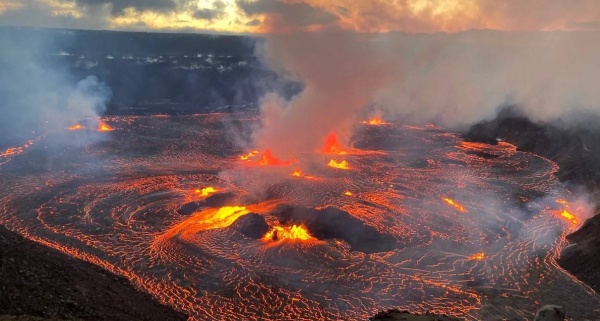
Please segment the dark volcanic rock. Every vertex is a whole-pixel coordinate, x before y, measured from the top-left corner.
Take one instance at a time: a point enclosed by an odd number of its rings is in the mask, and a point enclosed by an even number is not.
[[[360,251],[366,253],[372,253],[388,251],[395,249],[399,246],[397,241],[393,236],[382,233],[346,212],[333,207],[329,207],[319,210],[300,206],[286,205],[280,205],[274,210],[272,214],[277,217],[282,224],[304,224],[312,235],[319,239],[341,239],[348,243],[353,251]]]
[[[421,314],[411,313],[407,311],[401,311],[397,309],[393,309],[389,310],[380,312],[374,316],[367,319],[371,321],[385,320],[392,321],[396,320],[409,321],[460,321],[461,319],[456,318],[443,315],[439,315],[431,313],[426,312],[425,314]]]
[[[95,265],[74,258],[26,239],[0,226],[0,315],[23,315],[53,319],[108,320],[187,320],[186,316],[159,304],[148,294],[136,290],[127,279],[114,275]]]
[[[263,216],[255,213],[249,213],[238,218],[230,227],[238,231],[244,235],[251,238],[258,239],[263,238],[264,234],[268,232],[269,226]]]
[[[198,210],[198,209],[203,206],[198,202],[190,202],[181,206],[179,210],[178,211],[179,214],[184,215],[190,215]]]
[[[591,190],[597,190],[600,186],[600,149],[597,144],[600,139],[600,130],[586,127],[568,127],[545,123],[544,124],[534,123],[513,109],[507,109],[500,113],[496,119],[474,125],[462,136],[467,140],[497,144],[497,139],[502,139],[516,146],[518,150],[534,153],[554,161],[559,164],[560,168],[556,175],[561,180],[587,186]]]
[[[596,292],[600,292],[600,261],[598,258],[600,255],[600,214],[586,221],[580,229],[567,237],[567,240],[572,244],[564,249],[558,261],[561,266],[579,279],[592,287]]]

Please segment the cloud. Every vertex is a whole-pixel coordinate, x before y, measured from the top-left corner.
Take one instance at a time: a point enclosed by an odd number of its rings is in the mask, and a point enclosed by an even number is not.
[[[212,8],[206,8],[197,10],[193,15],[194,18],[204,20],[211,20],[222,17],[225,13],[226,5],[223,1],[215,1]]]
[[[268,95],[262,105],[264,120],[263,128],[254,134],[254,141],[257,147],[270,147],[275,154],[290,157],[298,150],[317,147],[330,130],[348,134],[366,108],[374,106],[389,116],[397,117],[408,122],[434,122],[455,129],[494,117],[499,107],[518,104],[531,119],[545,121],[557,119],[575,112],[587,112],[600,115],[600,92],[596,89],[600,80],[600,60],[596,59],[600,48],[600,34],[587,32],[519,32],[470,31],[454,34],[405,34],[401,33],[365,34],[342,32],[308,33],[268,37],[262,52],[264,61],[283,75],[301,81],[305,90],[288,101],[274,94]]]
[[[0,25],[9,26],[25,26],[38,27],[61,28],[88,29],[99,29],[106,28],[107,24],[107,16],[100,11],[93,15],[88,15],[72,2],[59,2],[28,0],[21,0],[19,6],[0,14]]]
[[[263,28],[270,31],[279,32],[290,30],[295,30],[299,28],[314,25],[326,26],[335,22],[337,19],[336,15],[302,1],[298,2],[287,2],[276,0],[260,0],[256,1],[238,0],[236,4],[249,16],[262,15],[266,17]]]
[[[112,28],[127,30],[211,30],[242,33],[287,33],[305,31],[343,30],[362,33],[370,33],[396,31],[418,33],[429,33],[441,31],[453,33],[473,29],[489,29],[511,31],[556,30],[586,30],[595,29],[595,21],[600,21],[600,3],[596,0],[432,0],[365,0],[357,1],[335,0],[208,0],[201,2],[189,0],[0,0],[1,24],[89,28],[87,29]]]
[[[597,21],[587,21],[583,22],[571,23],[570,26],[572,29],[587,30],[600,30],[600,20],[595,20]]]
[[[75,0],[78,6],[88,9],[95,10],[103,6],[110,6],[112,15],[118,15],[123,14],[126,9],[134,9],[138,11],[145,11],[149,10],[151,11],[168,12],[176,9],[177,3],[173,0],[101,0]]]

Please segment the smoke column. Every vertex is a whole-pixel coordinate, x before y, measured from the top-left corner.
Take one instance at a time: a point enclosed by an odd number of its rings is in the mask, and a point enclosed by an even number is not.
[[[346,133],[365,107],[375,106],[388,116],[412,122],[435,122],[441,125],[457,129],[495,116],[499,108],[508,105],[517,105],[532,119],[538,121],[551,121],[576,111],[596,113],[600,110],[600,91],[596,89],[600,80],[600,61],[597,57],[600,47],[600,32],[523,32],[467,31],[454,34],[407,34],[403,33],[363,34],[340,32],[302,33],[269,37],[258,51],[268,65],[290,79],[302,82],[305,90],[288,101],[275,94],[268,94],[261,103],[264,120],[262,128],[254,134],[255,145],[269,148],[288,157],[301,147],[315,148],[330,130]]]

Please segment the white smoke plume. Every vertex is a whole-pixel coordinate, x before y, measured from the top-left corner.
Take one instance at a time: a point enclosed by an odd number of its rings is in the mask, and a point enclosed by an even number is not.
[[[407,34],[403,33],[363,34],[339,32],[305,33],[268,37],[259,53],[272,68],[304,84],[304,90],[288,101],[274,94],[266,96],[262,105],[264,120],[263,128],[253,136],[257,147],[269,147],[284,156],[292,156],[298,148],[318,146],[326,134],[332,130],[347,134],[352,125],[368,106],[377,106],[386,116],[413,122],[434,122],[450,128],[458,128],[494,117],[499,108],[506,105],[519,105],[532,120],[554,120],[576,111],[600,112],[600,91],[596,89],[600,80],[600,61],[597,57],[600,47],[600,32],[523,32],[467,31],[454,34]]]
[[[43,38],[44,32],[24,38],[17,39],[9,28],[0,34],[0,44],[2,48],[0,52],[0,65],[2,69],[0,76],[0,96],[2,100],[0,107],[0,122],[2,135],[0,139],[0,145],[10,145],[18,142],[22,142],[34,136],[49,132],[60,134],[80,119],[87,119],[96,120],[105,110],[107,102],[111,95],[111,90],[94,76],[88,76],[83,79],[74,78],[64,66],[53,65],[53,60],[48,58],[56,51],[52,46],[52,39]],[[79,140],[65,139],[64,143],[86,144],[95,140],[94,135],[90,134]]]

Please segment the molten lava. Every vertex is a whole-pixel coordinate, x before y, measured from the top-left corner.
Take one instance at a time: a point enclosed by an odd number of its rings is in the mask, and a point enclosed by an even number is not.
[[[462,213],[466,213],[467,211],[463,206],[451,199],[444,196],[443,201],[452,206],[457,210]]]
[[[312,237],[306,227],[302,225],[293,225],[290,227],[274,226],[261,238],[265,241],[306,241],[316,239]]]
[[[97,131],[100,132],[104,132],[113,131],[114,129],[107,124],[102,122],[98,125]]]
[[[210,187],[205,187],[207,188],[198,189],[194,190],[196,191],[194,192],[200,196],[201,196],[205,197],[218,191],[218,190],[214,189],[216,188]]]
[[[571,222],[572,224],[577,225],[578,223],[578,222],[575,216],[566,210],[564,210],[560,213],[561,217],[562,217]]]
[[[283,161],[278,158],[277,158],[271,154],[273,153],[268,149],[267,148],[261,157],[258,161],[258,164],[262,166],[273,165],[288,165],[292,163],[292,161],[291,160],[287,160]]]
[[[75,124],[71,126],[68,129],[68,130],[73,131],[81,130],[85,128],[83,125],[79,124]]]
[[[250,212],[243,206],[225,206],[218,209],[209,209],[201,212],[199,215],[202,219],[196,222],[204,226],[204,229],[211,229],[228,227],[240,217]]]
[[[385,125],[390,123],[385,122],[379,117],[375,117],[367,121],[363,121],[362,123],[364,124],[373,125]]]
[[[345,191],[343,194],[347,196],[353,196],[354,194],[353,193],[349,191]]]
[[[240,156],[240,159],[245,161],[249,160],[254,157],[258,155],[260,152],[256,150],[254,150],[245,155]]]
[[[351,168],[346,160],[343,160],[340,162],[339,163],[334,160],[330,160],[330,161],[327,166],[338,169],[348,170]]]
[[[321,151],[321,152],[326,153],[342,155],[344,155],[348,153],[348,151],[342,147],[337,138],[337,137],[334,132],[330,132],[325,138]]]
[[[476,253],[470,256],[469,257],[470,260],[481,260],[485,259],[485,254],[482,252],[478,253]]]
[[[302,172],[300,170],[297,170],[293,171],[291,175],[295,177],[300,177],[302,176]]]

